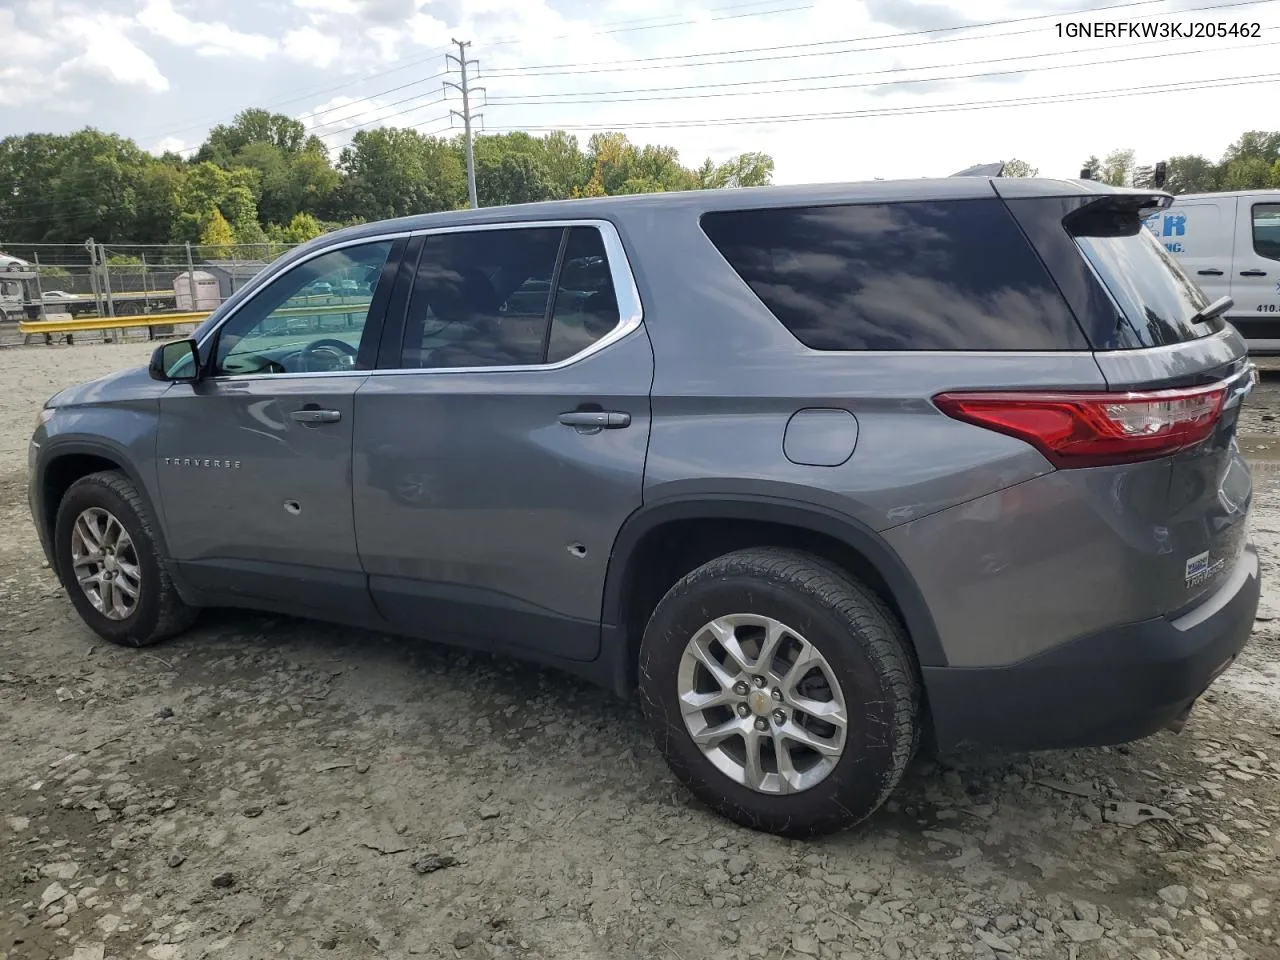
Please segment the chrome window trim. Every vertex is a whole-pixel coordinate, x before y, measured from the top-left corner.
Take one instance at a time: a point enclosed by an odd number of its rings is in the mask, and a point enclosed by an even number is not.
[[[344,248],[412,237],[495,230],[591,227],[598,230],[603,242],[619,311],[619,322],[605,335],[575,354],[556,363],[519,365],[466,367],[401,367],[364,370],[225,375],[207,378],[209,382],[239,382],[296,378],[313,378],[528,372],[542,372],[559,370],[575,364],[625,338],[637,330],[643,324],[643,309],[631,264],[615,225],[610,221],[598,218],[563,219],[464,224],[377,234],[326,245],[279,268],[261,281],[259,288],[232,309],[196,343],[201,350],[246,305],[253,302],[262,290],[285,273],[320,256]]]

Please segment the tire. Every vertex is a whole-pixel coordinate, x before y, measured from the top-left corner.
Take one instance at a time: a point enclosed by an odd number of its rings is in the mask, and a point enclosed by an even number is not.
[[[639,669],[641,704],[654,739],[677,778],[703,803],[741,826],[794,838],[813,837],[854,826],[876,812],[899,782],[919,742],[920,687],[905,628],[872,590],[824,560],[794,550],[752,547],[726,554],[690,572],[670,589],[654,609],[641,642]],[[757,641],[772,621],[780,652],[817,650],[820,666],[789,679],[806,683],[804,701],[781,678],[789,673],[785,656],[768,670],[761,668]],[[693,725],[736,730],[708,752],[698,744],[682,709],[682,690],[689,698],[711,696],[727,705],[691,712]],[[834,710],[842,699],[845,726],[842,750],[826,758],[787,735],[795,732],[832,751],[840,736],[836,725],[817,721],[796,706]],[[745,671],[741,671],[709,628],[720,619],[737,615],[740,623],[731,625]],[[748,682],[749,696],[714,694],[740,675]],[[758,736],[761,761],[754,771],[748,769],[747,736]],[[778,743],[782,743],[794,769],[782,776]],[[704,652],[701,662],[686,654],[696,637]],[[706,654],[721,664],[721,682],[714,681]],[[824,671],[837,685],[812,684]],[[753,677],[765,677],[763,695],[757,693]]]
[[[67,491],[58,508],[53,539],[58,574],[74,607],[88,626],[103,639],[122,646],[135,647],[150,646],[183,632],[193,624],[199,611],[186,605],[180,598],[156,548],[155,523],[132,482],[119,471],[103,471],[79,479]],[[114,617],[101,611],[77,578],[73,551],[100,553],[86,548],[85,538],[76,531],[80,517],[90,518],[91,529],[108,533],[103,542],[125,543],[117,557],[80,568],[84,571],[110,572],[115,584],[109,591]],[[104,516],[118,522],[128,540],[109,534],[115,529]],[[134,584],[137,596],[131,603],[123,584]],[[98,584],[98,600],[105,600],[109,593]],[[136,578],[126,573],[135,570]]]

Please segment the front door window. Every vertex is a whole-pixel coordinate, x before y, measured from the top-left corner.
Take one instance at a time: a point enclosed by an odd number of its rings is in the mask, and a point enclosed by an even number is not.
[[[296,373],[319,373],[354,369],[370,310],[394,241],[386,240],[329,251],[281,274],[246,303],[219,331],[212,374],[216,376],[231,376]]]

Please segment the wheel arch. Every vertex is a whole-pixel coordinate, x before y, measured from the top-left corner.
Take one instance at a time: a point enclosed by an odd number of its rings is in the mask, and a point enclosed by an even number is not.
[[[149,489],[122,449],[107,441],[70,439],[63,441],[55,441],[47,445],[38,465],[37,486],[40,498],[38,519],[42,526],[41,535],[52,546],[56,524],[57,512],[65,492],[79,479],[100,471],[115,470],[127,477],[150,513],[157,548],[163,561],[168,561],[170,555],[160,515],[151,497]],[[56,549],[51,560],[56,564]]]
[[[651,566],[663,548],[712,530],[716,552],[748,545],[778,545],[812,549],[866,580],[902,618],[919,666],[945,666],[946,659],[933,616],[913,577],[895,551],[871,528],[843,514],[821,506],[761,495],[695,495],[652,502],[630,515],[616,537],[606,573],[602,610],[605,637],[601,652],[614,659],[611,672],[615,689],[624,696],[634,688],[640,639],[645,615],[670,585],[661,574],[646,581],[646,565]],[[699,558],[696,546],[689,555],[699,564],[711,556]]]

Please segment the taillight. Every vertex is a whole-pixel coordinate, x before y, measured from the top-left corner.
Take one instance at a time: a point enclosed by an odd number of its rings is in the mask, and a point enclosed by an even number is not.
[[[1024,440],[1035,447],[1058,468],[1099,466],[1153,459],[1176,453],[1206,439],[1214,430],[1225,399],[1227,385],[1220,383],[1203,387],[1125,393],[1085,392],[950,392],[933,397],[938,409],[951,417]]]

